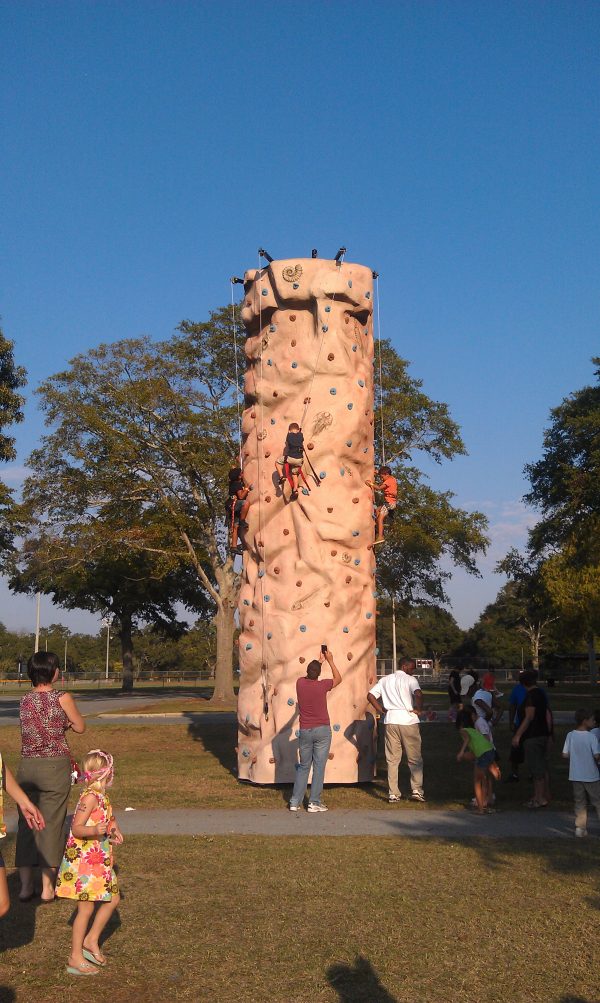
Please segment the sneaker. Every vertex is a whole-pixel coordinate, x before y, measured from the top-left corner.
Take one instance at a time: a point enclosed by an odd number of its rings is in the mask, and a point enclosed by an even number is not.
[[[328,810],[328,809],[323,803],[309,802],[307,810],[309,813],[324,812]]]
[[[300,810],[300,806],[296,804],[294,804],[290,802],[288,806],[289,810],[293,812],[297,812]]]
[[[426,803],[426,798],[423,792],[417,791],[413,791],[411,794],[411,800],[422,803]]]
[[[388,798],[388,802],[391,803],[395,803],[401,801],[402,797],[401,793],[400,795],[390,794]]]
[[[578,837],[586,837],[587,835],[587,831],[585,828],[577,827],[575,829],[575,836]]]

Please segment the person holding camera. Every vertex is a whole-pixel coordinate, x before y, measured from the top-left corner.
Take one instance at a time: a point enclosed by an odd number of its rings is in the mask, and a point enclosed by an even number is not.
[[[328,810],[321,800],[325,770],[331,744],[332,735],[327,703],[328,693],[342,682],[342,678],[326,645],[322,645],[319,659],[310,661],[307,667],[306,676],[297,680],[296,688],[300,727],[299,734],[299,750],[300,760],[297,768],[295,781],[289,805],[289,811],[298,811],[303,801],[307,786],[309,774],[312,766],[312,777],[310,795],[307,811],[311,813],[323,812]],[[332,678],[320,679],[323,662],[327,662],[331,670]]]

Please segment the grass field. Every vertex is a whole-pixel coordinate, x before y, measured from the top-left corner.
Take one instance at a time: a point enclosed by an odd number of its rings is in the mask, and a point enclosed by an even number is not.
[[[113,799],[116,808],[137,807],[281,808],[289,796],[292,787],[260,787],[238,782],[235,775],[237,734],[235,723],[227,716],[215,714],[175,725],[116,723],[90,727],[84,736],[70,735],[72,752],[79,757],[90,748],[102,746],[114,754],[117,771]],[[446,722],[422,725],[426,794],[430,805],[436,807],[458,807],[472,796],[472,768],[466,764],[458,766],[455,759],[460,743],[455,729]],[[388,810],[384,762],[376,782],[371,784],[326,787],[325,800],[330,807],[380,808]],[[558,726],[552,768],[553,806],[571,808],[572,797],[567,777],[567,766],[560,756],[566,728]],[[521,783],[512,785],[499,784],[497,789],[499,808],[518,808],[525,801],[530,789],[523,769]],[[10,726],[0,730],[1,750],[9,766],[17,768],[20,749],[20,729]],[[504,766],[511,738],[507,726],[500,726],[495,734]],[[403,803],[394,810],[427,810],[427,806]],[[401,786],[409,790],[407,769],[401,769]]]
[[[144,837],[130,838],[117,854],[124,899],[104,946],[110,963],[94,980],[69,978],[64,971],[73,905],[59,901],[48,907],[15,903],[8,917],[0,923],[0,1001],[76,1003],[100,998],[114,1003],[180,1001],[199,1003],[435,1003],[497,1003],[598,1003],[598,948],[599,897],[597,843],[577,844],[564,840],[520,843],[487,839],[458,844],[450,841],[358,838]]]

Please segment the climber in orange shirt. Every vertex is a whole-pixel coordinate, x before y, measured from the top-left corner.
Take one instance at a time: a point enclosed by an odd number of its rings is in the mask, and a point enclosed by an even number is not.
[[[376,494],[383,494],[383,503],[376,509],[377,534],[374,543],[376,545],[384,543],[384,521],[388,515],[396,508],[398,488],[396,479],[392,475],[391,467],[386,466],[381,466],[378,471],[379,481],[366,481]]]

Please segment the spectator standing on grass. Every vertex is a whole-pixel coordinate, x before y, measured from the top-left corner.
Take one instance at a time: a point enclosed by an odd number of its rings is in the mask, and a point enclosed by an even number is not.
[[[0,752],[0,840],[6,836],[6,828],[3,818],[3,796],[4,790],[15,802],[26,823],[30,828],[40,831],[45,827],[44,819],[39,811],[16,782],[9,768],[5,766]],[[10,900],[4,860],[0,851],[0,918],[7,914],[10,907]]]
[[[310,798],[307,809],[309,813],[323,812],[328,810],[321,800],[325,770],[332,739],[331,727],[327,704],[328,693],[343,681],[330,652],[323,646],[318,660],[313,660],[308,664],[306,677],[298,679],[296,686],[297,700],[300,721],[299,738],[299,762],[292,794],[289,804],[289,811],[298,811],[301,807],[308,782],[309,774],[312,766],[312,776]],[[332,679],[320,679],[322,664],[326,660],[332,672]]]
[[[414,676],[417,664],[411,659],[404,659],[399,670],[384,676],[368,692],[368,702],[384,717],[385,737],[385,751],[388,773],[389,802],[393,803],[401,800],[402,795],[399,787],[398,773],[404,751],[410,771],[412,801],[422,802],[426,801],[423,788],[423,768],[419,716],[423,709],[423,696],[419,682]]]
[[[527,696],[527,691],[521,680],[523,672],[519,672],[517,682],[513,687],[509,696],[509,724],[512,735],[515,734],[521,722],[521,708]],[[509,756],[510,767],[511,771],[506,779],[505,783],[513,783],[519,781],[519,766],[524,762],[524,754],[522,745],[515,746],[511,744]]]
[[[527,670],[522,673],[521,681],[527,692],[522,708],[521,721],[512,739],[512,745],[517,748],[523,742],[525,764],[533,778],[534,786],[533,796],[526,804],[527,808],[536,809],[548,806],[550,798],[548,764],[548,747],[552,732],[552,719],[546,695],[537,685],[537,671]]]
[[[449,673],[448,684],[448,691],[449,705],[448,719],[452,721],[456,720],[457,713],[461,702],[460,687],[461,682],[459,670],[454,669]]]
[[[600,775],[598,765],[600,761],[600,744],[594,732],[594,716],[588,710],[576,710],[575,715],[576,729],[567,734],[563,751],[563,757],[569,759],[569,779],[572,783],[575,809],[575,837],[583,837],[587,836],[587,809],[586,794],[600,819]]]
[[[59,671],[59,660],[55,653],[38,651],[28,660],[28,674],[33,687],[20,701],[20,719],[22,748],[17,780],[27,796],[40,811],[45,821],[45,829],[31,829],[27,819],[19,812],[15,859],[20,875],[21,887],[19,896],[22,902],[34,897],[34,868],[39,868],[41,873],[41,902],[45,903],[53,900],[56,874],[62,858],[64,846],[64,826],[71,783],[72,761],[65,733],[70,729],[79,734],[85,732],[85,723],[71,694],[54,690]]]
[[[469,706],[471,701],[471,696],[474,691],[476,680],[470,669],[463,670],[460,680],[460,687],[461,707]]]

